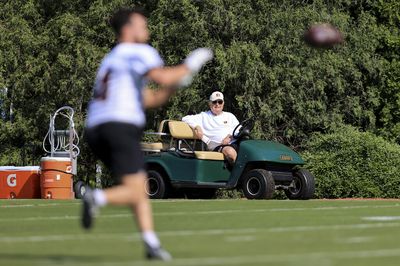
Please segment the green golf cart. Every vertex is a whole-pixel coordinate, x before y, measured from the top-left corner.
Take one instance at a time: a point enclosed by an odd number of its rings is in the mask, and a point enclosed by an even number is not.
[[[247,199],[271,199],[276,189],[283,190],[289,199],[309,199],[313,197],[315,189],[314,177],[308,170],[301,168],[305,163],[300,156],[291,149],[279,143],[265,140],[255,140],[250,138],[250,132],[252,128],[252,123],[249,119],[237,126],[232,134],[239,146],[237,159],[234,165],[229,165],[221,152],[207,151],[204,143],[198,139],[190,126],[182,121],[165,120],[160,123],[159,131],[155,133],[149,133],[156,136],[157,142],[142,142],[142,149],[144,153],[148,172],[148,181],[147,192],[151,199],[160,199],[182,195],[191,198],[212,198],[218,189],[242,189]]]

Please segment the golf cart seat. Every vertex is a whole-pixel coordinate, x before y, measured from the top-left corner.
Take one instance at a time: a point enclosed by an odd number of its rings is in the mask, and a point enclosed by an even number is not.
[[[180,121],[169,121],[168,123],[169,127],[169,130],[172,137],[179,140],[196,140],[198,139],[193,130],[187,123]],[[219,152],[207,151],[193,151],[189,153],[195,154],[195,158],[205,160],[224,160],[224,158],[223,154]]]
[[[162,142],[156,142],[148,143],[142,142],[141,145],[142,150],[145,151],[151,151],[155,152],[160,151],[165,148]]]
[[[224,156],[223,153],[219,152],[207,151],[196,151],[194,152],[197,159],[210,160],[224,160]]]
[[[166,133],[166,128],[168,124],[167,122],[171,120],[163,120],[160,124],[158,131],[159,132],[154,133],[150,133],[156,135],[157,135],[157,139],[161,141],[159,142],[141,142],[141,147],[142,151],[149,152],[160,152],[161,150],[165,150],[169,148],[169,145],[166,143],[162,142],[164,136],[168,135],[170,135]]]

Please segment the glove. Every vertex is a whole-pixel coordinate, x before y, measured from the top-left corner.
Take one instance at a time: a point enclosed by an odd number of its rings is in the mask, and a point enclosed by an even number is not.
[[[182,88],[187,87],[192,83],[193,79],[193,75],[194,74],[190,73],[186,75],[180,80],[180,81],[178,85],[178,88]]]
[[[189,68],[190,72],[190,73],[183,77],[180,82],[179,81],[178,87],[183,88],[188,86],[192,83],[194,75],[198,73],[204,64],[205,64],[213,58],[213,53],[211,49],[207,48],[198,48],[190,53],[184,61],[184,64]]]
[[[213,58],[213,53],[211,49],[207,48],[198,48],[190,53],[184,61],[184,62],[193,74],[194,74],[198,73],[204,64],[205,64]]]

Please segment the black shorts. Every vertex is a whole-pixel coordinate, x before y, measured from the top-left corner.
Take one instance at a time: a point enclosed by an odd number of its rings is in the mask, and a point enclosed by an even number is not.
[[[116,122],[108,122],[85,130],[85,138],[94,153],[111,171],[118,184],[121,182],[121,177],[128,174],[134,174],[145,169],[144,162],[144,157],[141,148],[140,142],[142,137],[143,129],[131,124]]]
[[[225,147],[229,146],[235,149],[235,151],[238,151],[238,145],[236,143],[233,143],[225,145],[220,145],[213,149],[215,150],[212,151],[221,152],[223,151],[221,150]]]

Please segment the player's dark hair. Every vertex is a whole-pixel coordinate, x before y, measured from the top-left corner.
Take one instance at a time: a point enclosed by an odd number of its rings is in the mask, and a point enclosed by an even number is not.
[[[144,12],[141,8],[122,8],[118,10],[117,10],[110,19],[109,22],[111,26],[117,35],[120,35],[122,29],[126,24],[130,23],[130,17],[134,14],[139,14],[145,17],[146,17],[145,13]]]

